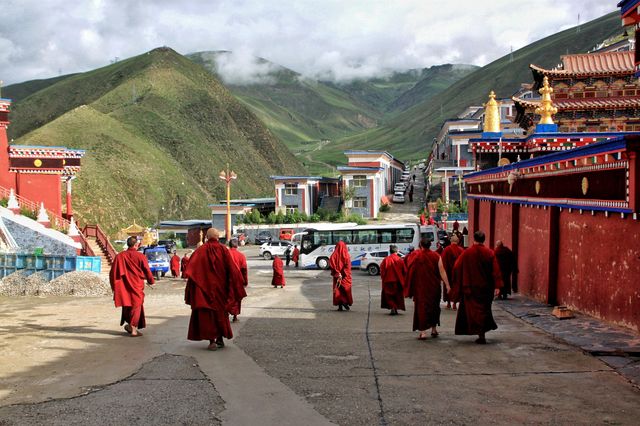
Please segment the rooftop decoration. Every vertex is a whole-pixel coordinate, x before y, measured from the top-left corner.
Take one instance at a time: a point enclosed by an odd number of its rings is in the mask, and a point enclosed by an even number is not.
[[[501,132],[500,121],[499,102],[496,101],[496,96],[494,91],[490,91],[488,103],[484,104],[485,110],[485,118],[484,123],[483,134],[488,135],[486,136],[495,135],[499,136]]]
[[[551,97],[553,90],[549,83],[548,77],[545,76],[543,82],[543,87],[538,91],[542,96],[539,106],[535,109],[535,113],[541,116],[537,129],[538,132],[552,132],[557,131],[557,127],[554,123],[552,116],[558,112],[558,109],[554,106]]]

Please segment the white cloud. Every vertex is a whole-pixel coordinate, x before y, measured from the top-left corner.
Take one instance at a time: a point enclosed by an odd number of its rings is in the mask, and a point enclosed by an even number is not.
[[[583,23],[616,9],[617,0],[495,0],[491,1],[411,0],[270,0],[180,0],[131,1],[127,0],[79,0],[72,3],[60,0],[11,0],[3,2],[3,23],[0,27],[0,79],[11,82],[50,77],[58,74],[84,71],[108,64],[114,57],[125,58],[165,44],[183,53],[207,50],[229,50],[241,53],[224,65],[227,74],[243,79],[264,78],[267,71],[260,64],[250,60],[251,56],[260,56],[311,77],[346,79],[382,74],[394,69],[419,68],[447,62],[484,64],[508,53],[511,46],[515,49],[575,24],[579,12]]]

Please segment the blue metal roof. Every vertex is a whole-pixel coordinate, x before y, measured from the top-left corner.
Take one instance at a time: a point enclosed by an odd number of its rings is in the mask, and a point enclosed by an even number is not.
[[[640,135],[640,132],[581,132],[573,132],[569,133],[555,132],[553,133],[534,133],[524,138],[510,138],[512,139],[502,138],[502,142],[527,142],[533,139],[538,139],[542,138],[546,139],[563,138],[594,138],[603,137],[613,138],[622,136],[635,134]],[[497,142],[501,138],[495,137],[497,138],[476,138],[468,140],[470,143],[479,142]]]
[[[632,9],[636,7],[640,6],[640,0],[621,0],[617,5],[617,7],[621,8],[621,14],[624,15]]]
[[[12,99],[6,98],[0,98],[0,101],[3,101],[12,102]]]
[[[625,136],[610,139],[605,141],[597,142],[581,147],[576,148],[569,150],[557,152],[509,164],[504,166],[483,170],[477,172],[466,174],[464,178],[470,178],[512,170],[542,165],[555,162],[568,160],[577,157],[593,155],[620,149],[626,147],[628,141]],[[636,134],[628,136],[635,136],[633,140],[640,141],[640,137]]]

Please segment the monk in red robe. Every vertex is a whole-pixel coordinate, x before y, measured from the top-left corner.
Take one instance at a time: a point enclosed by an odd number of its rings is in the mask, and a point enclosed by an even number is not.
[[[329,266],[333,280],[333,305],[338,307],[339,312],[345,309],[348,311],[353,303],[352,292],[351,259],[348,249],[344,241],[339,241],[336,246],[329,260]]]
[[[402,258],[397,255],[398,247],[395,245],[389,245],[390,255],[383,260],[380,266],[380,273],[382,282],[381,305],[382,309],[390,309],[390,315],[398,315],[398,309],[405,310],[404,294],[405,278],[406,271],[404,262]]]
[[[292,259],[294,263],[295,268],[298,268],[299,266],[299,262],[300,252],[297,246],[295,244],[292,255]]]
[[[448,278],[453,277],[453,268],[455,263],[457,259],[464,250],[459,244],[459,238],[455,233],[450,240],[451,244],[444,249],[441,255],[442,261]],[[448,296],[448,292],[444,290],[443,295],[443,299],[447,304],[446,308],[451,309],[453,304],[453,310],[456,310],[456,302],[452,302]]]
[[[474,234],[474,244],[461,254],[454,265],[453,278],[454,284],[450,296],[452,300],[460,302],[456,320],[455,335],[478,335],[477,344],[486,344],[485,333],[498,328],[493,318],[491,308],[493,298],[499,294],[502,283],[501,273],[493,251],[484,246],[485,233],[477,230]]]
[[[247,295],[243,286],[243,280],[240,270],[235,264],[228,249],[219,242],[219,231],[211,227],[206,234],[207,242],[201,246],[191,255],[186,273],[188,278],[185,290],[185,302],[190,305],[192,310],[187,339],[196,341],[209,340],[208,350],[214,350],[224,347],[223,337],[229,339],[233,337],[228,311],[229,302],[238,302]]]
[[[177,256],[176,252],[173,252],[173,256],[171,257],[170,264],[170,268],[173,279],[174,278],[178,277],[180,274],[180,263],[181,261],[179,256]]]
[[[283,261],[276,255],[273,260],[272,266],[273,270],[272,285],[276,289],[279,285],[282,289],[286,284],[283,267]]]
[[[445,282],[445,287],[449,289],[449,284],[440,255],[430,250],[431,241],[424,237],[420,243],[420,248],[415,258],[411,263],[407,272],[407,285],[409,289],[408,294],[414,301],[413,331],[421,331],[417,339],[425,341],[427,330],[431,328],[431,336],[435,338],[439,335],[436,327],[440,325],[441,280]]]
[[[512,292],[512,285],[517,283],[516,277],[518,272],[516,259],[511,249],[505,246],[502,241],[498,240],[496,243],[496,247],[494,251],[501,273],[503,284],[500,294],[501,299],[506,300]],[[517,291],[516,285],[513,285],[513,291]]]
[[[248,270],[246,258],[244,254],[238,250],[239,240],[233,237],[229,242],[230,253],[235,265],[237,266],[241,273],[243,280],[243,286],[246,288],[248,285]],[[241,300],[230,300],[228,309],[230,314],[233,315],[232,322],[237,322],[238,320],[237,316],[240,314],[241,308]]]
[[[136,237],[129,237],[126,242],[128,249],[116,255],[111,268],[109,277],[116,307],[122,307],[121,325],[125,324],[124,328],[132,337],[143,336],[138,330],[144,328],[146,324],[143,307],[145,278],[150,285],[155,283],[145,255],[137,251],[138,242]]]
[[[189,251],[182,257],[181,262],[181,269],[182,273],[181,278],[185,279],[187,278],[186,273],[188,267],[190,256],[192,252],[193,251]]]
[[[426,225],[427,223],[426,217],[424,212],[423,211],[420,215],[420,225]]]

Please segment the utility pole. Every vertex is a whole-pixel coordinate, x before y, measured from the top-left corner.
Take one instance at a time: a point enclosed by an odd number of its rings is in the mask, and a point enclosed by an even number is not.
[[[237,175],[229,169],[229,163],[227,163],[226,171],[224,170],[220,172],[219,177],[226,181],[226,193],[227,205],[225,233],[227,243],[231,238],[231,230],[232,232],[231,223],[230,200],[230,187],[231,181],[237,179]]]
[[[581,31],[580,23],[580,19],[581,17],[579,12],[578,14],[578,21],[576,31],[576,33],[580,33]]]

